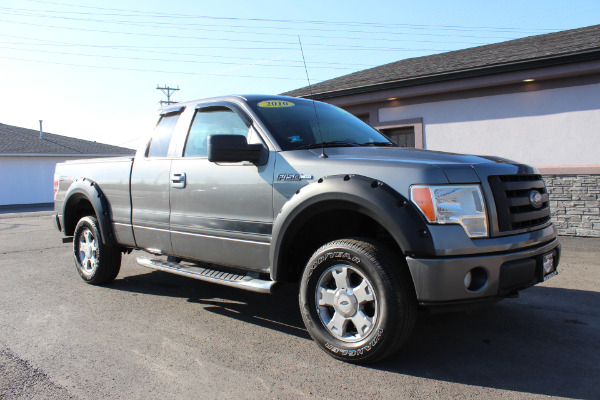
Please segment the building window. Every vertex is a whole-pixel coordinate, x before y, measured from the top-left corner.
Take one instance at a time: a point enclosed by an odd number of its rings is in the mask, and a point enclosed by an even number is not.
[[[395,128],[381,129],[379,130],[395,143],[402,147],[415,147],[415,131],[414,126],[409,126],[407,127],[401,127]]]
[[[422,118],[414,118],[410,119],[380,122],[376,125],[374,127],[384,134],[394,142],[402,147],[411,147],[423,149],[425,148],[424,134],[423,127],[423,122]]]

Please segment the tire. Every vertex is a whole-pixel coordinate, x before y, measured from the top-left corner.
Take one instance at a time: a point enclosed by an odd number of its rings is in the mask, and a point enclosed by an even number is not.
[[[406,342],[413,330],[416,321],[417,309],[416,297],[409,272],[403,257],[397,256],[382,245],[367,239],[344,239],[331,242],[323,246],[315,252],[307,264],[302,276],[299,298],[302,317],[309,334],[322,350],[337,359],[358,364],[366,364],[380,360],[394,353]]]
[[[102,241],[96,217],[87,216],[80,219],[75,229],[74,234],[73,247],[75,259],[75,265],[79,274],[83,280],[90,284],[97,285],[108,283],[115,279],[119,272],[121,263],[121,253],[118,247],[105,245]]]

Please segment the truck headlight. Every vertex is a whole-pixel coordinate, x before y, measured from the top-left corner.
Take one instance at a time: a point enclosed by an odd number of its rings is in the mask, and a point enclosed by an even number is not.
[[[464,229],[469,237],[487,237],[488,233],[488,225],[487,216],[484,199],[479,185],[451,185],[435,186],[416,185],[411,187],[411,200],[420,210],[430,223],[441,224],[460,224]]]

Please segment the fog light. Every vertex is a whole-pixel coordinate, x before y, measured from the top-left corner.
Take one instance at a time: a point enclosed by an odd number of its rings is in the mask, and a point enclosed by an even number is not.
[[[472,274],[470,271],[465,275],[464,280],[464,285],[467,289],[471,286],[472,280]]]
[[[481,290],[487,286],[488,280],[488,276],[487,271],[481,267],[477,267],[472,269],[465,275],[464,280],[464,284],[466,289],[472,292],[476,292]]]

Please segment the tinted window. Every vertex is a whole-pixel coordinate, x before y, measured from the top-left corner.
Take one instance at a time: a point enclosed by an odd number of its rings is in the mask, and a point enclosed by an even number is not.
[[[242,135],[247,137],[249,128],[241,118],[234,112],[230,109],[225,107],[210,107],[197,110],[191,127],[188,136],[183,157],[207,157],[207,138],[211,135]]]
[[[325,143],[331,146],[396,146],[390,140],[374,129],[346,111],[332,105],[303,99],[271,100],[267,99],[247,102],[262,120],[283,150],[292,150],[300,148],[310,148],[310,146]]]
[[[381,131],[397,144],[402,147],[415,147],[415,136],[414,127],[410,126],[411,127],[403,127],[383,129]]]
[[[169,114],[171,115],[162,116],[156,127],[149,146],[146,156],[149,157],[165,157],[167,154],[172,134],[179,118],[180,114]]]

